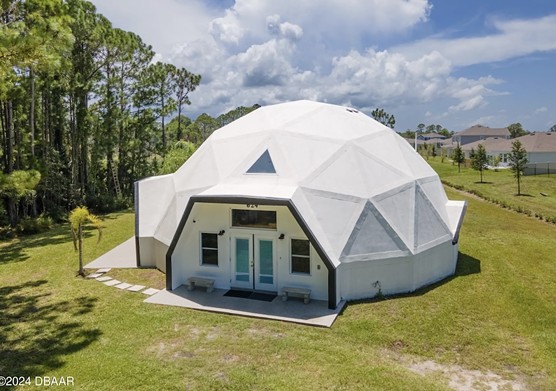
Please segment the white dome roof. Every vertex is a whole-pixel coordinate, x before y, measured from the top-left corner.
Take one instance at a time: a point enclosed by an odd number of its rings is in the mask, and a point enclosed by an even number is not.
[[[145,205],[142,199],[156,198],[158,206],[144,210],[139,222],[138,237],[151,236],[168,245],[172,239],[190,196],[239,196],[266,199],[290,199],[335,265],[352,260],[368,260],[414,254],[454,238],[465,203],[448,201],[437,174],[396,132],[354,109],[309,101],[298,101],[263,107],[215,131],[175,174],[140,181],[139,205]],[[157,192],[156,196],[148,195],[150,188]]]

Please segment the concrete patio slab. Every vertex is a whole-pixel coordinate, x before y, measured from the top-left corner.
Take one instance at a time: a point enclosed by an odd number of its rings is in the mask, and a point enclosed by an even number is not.
[[[141,285],[134,285],[127,288],[128,291],[137,292],[145,288],[145,286]]]
[[[98,281],[103,282],[107,281],[112,280],[112,277],[106,276],[102,276],[104,277],[99,277],[95,279]]]
[[[83,267],[91,269],[106,268],[137,268],[135,241],[135,237],[132,237]]]
[[[149,288],[145,290],[142,293],[150,296],[155,294],[159,292],[161,292],[157,289],[153,288]]]
[[[94,273],[86,276],[88,277],[86,278],[90,278],[91,279],[100,277],[104,274],[102,273]]]
[[[144,301],[148,303],[177,306],[206,311],[231,314],[250,317],[277,320],[321,327],[331,327],[344,306],[346,301],[341,301],[335,310],[329,310],[326,301],[313,300],[308,304],[304,304],[302,300],[291,299],[284,303],[278,295],[272,302],[267,302],[241,298],[223,296],[226,290],[216,289],[210,294],[202,290],[188,291],[183,285],[172,291],[162,290]]]
[[[103,268],[99,269],[95,272],[98,273],[106,273],[110,271],[112,269],[110,268]]]
[[[116,288],[124,290],[127,289],[132,286],[131,284],[127,283],[123,282],[125,283],[121,283],[117,285],[115,285]]]
[[[121,281],[113,279],[105,282],[103,283],[108,286],[113,286],[121,283]]]

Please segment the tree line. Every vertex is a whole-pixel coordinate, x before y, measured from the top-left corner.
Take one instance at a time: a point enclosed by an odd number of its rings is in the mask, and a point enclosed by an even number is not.
[[[190,95],[200,83],[201,76],[167,63],[153,62],[155,52],[138,35],[116,28],[88,2],[83,0],[1,0],[0,5],[0,136],[3,144],[0,153],[0,225],[17,225],[22,218],[46,215],[58,218],[67,215],[67,211],[78,205],[87,205],[99,212],[124,206],[132,200],[133,183],[140,178],[157,174],[184,160],[215,129],[257,107],[239,108],[215,119],[204,113],[193,122],[183,114],[186,106],[190,104]],[[165,160],[170,154],[172,163]]]

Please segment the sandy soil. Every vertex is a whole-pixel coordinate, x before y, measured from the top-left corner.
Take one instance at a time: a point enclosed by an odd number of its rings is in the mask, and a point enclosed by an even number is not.
[[[483,371],[467,369],[459,365],[447,365],[438,363],[432,360],[423,360],[416,357],[401,354],[395,351],[391,351],[387,354],[393,358],[400,364],[411,371],[422,376],[430,376],[446,384],[455,391],[525,391],[529,389],[523,380],[516,374],[506,374],[504,377],[491,371]]]

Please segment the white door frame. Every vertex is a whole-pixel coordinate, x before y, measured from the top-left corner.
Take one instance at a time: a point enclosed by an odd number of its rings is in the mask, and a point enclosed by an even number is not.
[[[253,235],[249,233],[245,232],[244,233],[234,234],[230,236],[231,273],[231,287],[234,287],[248,289],[253,289]],[[247,241],[248,258],[247,261],[247,269],[242,268],[238,273],[237,266],[238,266],[237,261],[237,246],[238,240]],[[245,257],[245,254],[241,255]]]
[[[254,290],[277,291],[277,259],[276,236],[275,232],[268,232],[256,230],[245,230],[237,231],[235,230],[230,232],[230,248],[231,274],[230,279],[231,283],[231,287]],[[271,270],[272,274],[261,274],[261,241],[271,243],[271,253],[272,259]],[[242,270],[238,272],[237,251],[238,240],[242,241],[243,246],[247,240],[248,246],[248,271]],[[245,257],[245,254],[240,255]],[[267,264],[267,271],[269,265]]]

